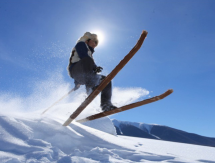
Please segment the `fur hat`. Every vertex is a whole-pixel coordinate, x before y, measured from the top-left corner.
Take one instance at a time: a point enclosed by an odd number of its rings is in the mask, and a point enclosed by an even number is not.
[[[96,34],[93,34],[89,32],[86,32],[82,37],[78,39],[77,43],[82,41],[83,42],[84,42],[90,39],[97,42],[98,45],[99,40],[98,42],[98,38]]]

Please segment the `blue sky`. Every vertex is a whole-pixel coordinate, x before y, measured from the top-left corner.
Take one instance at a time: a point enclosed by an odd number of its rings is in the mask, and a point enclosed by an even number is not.
[[[215,132],[214,128],[215,124],[214,118],[215,112],[214,108],[215,104],[214,96],[215,88],[215,54],[215,31],[215,1],[211,0],[181,1],[177,1],[165,0],[161,1],[149,0],[105,0],[101,1],[97,0],[81,0],[77,1],[73,0],[45,0],[41,1],[35,0],[0,0],[0,91],[1,95],[8,94],[14,94],[23,98],[27,98],[33,92],[35,84],[47,78],[48,74],[57,72],[61,74],[66,82],[71,83],[71,89],[73,81],[69,77],[66,70],[70,53],[77,40],[85,31],[99,31],[103,33],[104,37],[103,41],[96,49],[94,56],[96,63],[104,68],[104,74],[108,74],[131,49],[135,44],[143,29],[148,31],[148,36],[142,47],[134,57],[116,77],[113,82],[114,87],[130,88],[131,87],[140,87],[144,88],[150,92],[149,96],[154,96],[162,93],[170,88],[175,89],[172,95],[161,101],[124,112],[111,117],[121,120],[137,122],[154,123],[164,125],[207,136],[215,137]],[[5,112],[1,106],[0,111]]]

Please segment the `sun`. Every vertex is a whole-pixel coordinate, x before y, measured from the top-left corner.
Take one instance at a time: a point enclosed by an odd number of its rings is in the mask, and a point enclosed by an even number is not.
[[[103,32],[99,30],[94,30],[96,31],[92,31],[92,33],[96,34],[98,38],[99,42],[99,45],[103,44],[105,36],[104,37],[104,32]]]

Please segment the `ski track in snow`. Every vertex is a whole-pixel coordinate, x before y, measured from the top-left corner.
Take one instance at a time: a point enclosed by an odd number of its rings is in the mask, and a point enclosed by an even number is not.
[[[115,163],[152,162],[181,163],[215,163],[215,148],[162,141],[121,136],[115,136],[113,130],[113,125],[109,118],[104,118],[97,121],[93,121],[85,125],[74,122],[68,127],[61,126],[64,120],[62,119],[40,117],[39,115],[23,115],[23,117],[14,117],[6,115],[0,115],[0,162],[3,163],[47,163],[51,162],[58,163],[97,163],[101,162],[108,163],[110,162]],[[99,130],[93,128],[95,128],[101,129]]]

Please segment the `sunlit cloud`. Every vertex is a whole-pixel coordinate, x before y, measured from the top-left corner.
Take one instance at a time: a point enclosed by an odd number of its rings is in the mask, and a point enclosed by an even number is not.
[[[32,86],[33,89],[31,94],[27,97],[22,97],[18,94],[14,94],[13,92],[1,92],[0,95],[0,112],[3,113],[28,113],[37,111],[45,109],[47,107],[62,96],[69,91],[70,87],[70,84],[65,82],[63,79],[63,76],[59,73],[61,72],[53,72],[53,74],[47,75],[47,79],[45,80],[35,80],[34,82],[30,81],[29,85],[33,85]]]
[[[132,103],[136,101],[142,97],[144,97],[148,95],[149,93],[149,91],[145,89],[139,87],[138,89],[138,87],[130,88],[123,88],[117,87],[113,89],[113,103],[115,103],[118,107],[121,106],[126,105],[130,103]]]
[[[56,72],[48,76],[46,80],[34,81],[36,82],[32,84],[34,88],[31,94],[27,97],[22,97],[18,95],[15,95],[11,93],[0,93],[0,114],[6,114],[25,115],[25,113],[40,116],[42,112],[50,106],[57,101],[63,96],[69,92],[74,85],[70,83],[64,81],[63,77],[60,72]],[[43,116],[53,117],[66,120],[78,107],[85,99],[87,96],[85,92],[85,87],[81,85],[81,88],[67,96],[67,97],[55,105],[46,112]],[[113,90],[113,95],[112,100],[113,104],[119,107],[136,101],[144,97],[149,94],[149,91],[141,88],[126,88],[114,87]],[[100,103],[100,93],[91,103],[80,115],[78,119],[84,118],[87,116],[101,112]]]

